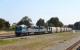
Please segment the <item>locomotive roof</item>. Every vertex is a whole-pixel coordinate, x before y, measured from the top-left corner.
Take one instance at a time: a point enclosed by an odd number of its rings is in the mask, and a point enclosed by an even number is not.
[[[27,27],[29,26],[23,25],[19,25],[16,27]]]

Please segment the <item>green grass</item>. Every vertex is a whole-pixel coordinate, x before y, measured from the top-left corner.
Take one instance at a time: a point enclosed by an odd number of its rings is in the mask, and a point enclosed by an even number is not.
[[[0,46],[4,45],[13,44],[17,42],[16,40],[0,40]]]

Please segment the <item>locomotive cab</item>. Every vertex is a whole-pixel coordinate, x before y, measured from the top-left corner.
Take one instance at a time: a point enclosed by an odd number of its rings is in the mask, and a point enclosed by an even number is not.
[[[27,33],[27,26],[25,25],[19,25],[17,26],[16,27],[16,31],[15,32],[16,36],[27,35],[26,31]]]

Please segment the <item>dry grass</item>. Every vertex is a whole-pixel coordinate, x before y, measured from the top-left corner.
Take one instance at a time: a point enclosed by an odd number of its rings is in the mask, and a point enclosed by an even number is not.
[[[15,50],[19,49],[23,50],[24,47],[25,50],[29,49],[27,50],[43,50],[45,48],[53,46],[53,47],[59,43],[62,43],[73,38],[74,37],[80,36],[80,34],[78,33],[64,32],[66,33],[59,33],[53,34],[55,33],[51,34],[39,35],[33,36],[29,36],[25,38],[21,39],[17,39],[17,40],[18,41],[13,44],[10,43],[8,46],[9,47],[4,46],[6,47],[3,46],[2,48],[6,48],[5,47],[8,48],[10,47],[11,50],[13,50],[12,47],[15,47]],[[2,49],[4,50],[6,49]]]
[[[14,31],[0,31],[0,35],[7,34],[14,34]]]

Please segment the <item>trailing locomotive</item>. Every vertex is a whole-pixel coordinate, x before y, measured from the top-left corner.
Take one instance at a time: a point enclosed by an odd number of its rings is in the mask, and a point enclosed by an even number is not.
[[[63,32],[67,32],[73,30],[71,28],[59,27],[50,27],[46,28],[42,26],[35,26],[29,27],[25,25],[18,25],[20,26],[16,26],[16,31],[15,32],[16,36],[20,36],[33,34],[41,34],[50,33]]]

